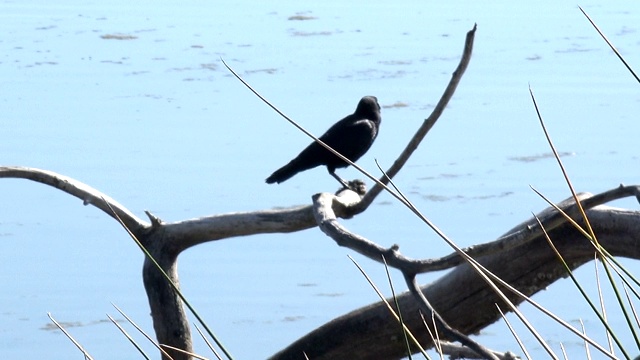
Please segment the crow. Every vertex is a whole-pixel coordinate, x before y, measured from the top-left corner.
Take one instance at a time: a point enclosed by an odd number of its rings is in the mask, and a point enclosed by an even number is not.
[[[365,96],[360,100],[354,113],[347,116],[330,127],[319,139],[351,161],[355,162],[368,151],[377,136],[381,121],[380,108],[376,96]],[[345,187],[349,188],[348,184],[335,173],[336,168],[348,167],[348,163],[344,161],[319,144],[314,141],[309,145],[295,158],[269,176],[266,180],[268,184],[284,182],[298,173],[325,164],[329,173]]]

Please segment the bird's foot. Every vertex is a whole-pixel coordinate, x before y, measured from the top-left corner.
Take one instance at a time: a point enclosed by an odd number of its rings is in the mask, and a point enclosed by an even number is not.
[[[348,183],[336,174],[334,172],[330,171],[329,173],[343,186],[343,189],[350,189],[350,187]]]
[[[343,190],[348,189],[355,192],[357,194],[361,196],[365,195],[367,189],[366,186],[365,182],[359,179],[358,179],[343,183],[343,187],[337,191],[339,192]]]
[[[347,182],[336,174],[331,171],[329,173],[344,187],[337,192],[339,192],[345,189],[351,190],[357,193],[358,195],[363,196],[366,192],[366,185],[363,181],[358,179]]]
[[[355,192],[359,195],[362,196],[366,194],[367,189],[366,185],[364,181],[359,179],[354,179],[356,180],[349,181],[349,188]]]

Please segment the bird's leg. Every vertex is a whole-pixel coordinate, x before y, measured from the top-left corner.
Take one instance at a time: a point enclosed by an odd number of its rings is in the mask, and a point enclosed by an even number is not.
[[[335,170],[333,170],[329,169],[329,172],[344,188],[349,189],[351,188],[347,182],[341,178],[336,174],[335,175]]]

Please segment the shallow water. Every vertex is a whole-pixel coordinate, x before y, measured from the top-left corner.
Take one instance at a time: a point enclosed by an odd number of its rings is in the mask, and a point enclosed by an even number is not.
[[[0,122],[0,164],[38,167],[73,177],[109,194],[142,218],[146,209],[168,222],[226,212],[254,210],[307,203],[312,193],[335,190],[335,181],[321,169],[308,171],[279,186],[266,186],[263,179],[310,142],[235,81],[219,62],[221,56],[276,105],[316,135],[353,110],[361,95],[376,95],[383,106],[383,125],[375,146],[358,163],[375,173],[374,158],[387,168],[437,101],[459,59],[466,31],[479,24],[472,62],[446,112],[396,180],[423,212],[462,246],[491,240],[546,205],[528,187],[532,185],[556,201],[569,195],[543,136],[528,92],[530,84],[556,145],[578,191],[600,192],[624,183],[638,183],[639,87],[574,5],[554,2],[477,4],[407,1],[379,4],[330,1],[267,3],[185,1],[173,4],[150,2],[1,2],[0,66],[2,118]],[[0,271],[5,290],[0,293],[0,354],[4,357],[63,359],[80,355],[58,331],[52,331],[46,312],[71,326],[70,330],[95,358],[140,358],[103,315],[116,313],[109,302],[117,304],[149,332],[152,328],[140,275],[142,256],[116,223],[97,210],[55,190],[21,180],[3,179],[0,188]],[[210,243],[188,251],[180,259],[181,282],[185,293],[236,358],[264,358],[332,318],[377,299],[345,255],[351,253],[338,247],[315,229],[293,234],[254,236]],[[398,242],[404,254],[415,257],[438,257],[451,252],[425,226],[385,194],[364,214],[345,223],[352,230],[388,246]],[[640,67],[639,6],[631,2],[581,3],[637,71]],[[596,332],[601,331],[582,305],[571,302],[571,286],[563,280],[535,298],[570,321],[583,316]],[[518,350],[501,323],[486,330],[480,341],[499,350]],[[566,339],[569,353],[582,358],[581,344],[541,319],[536,319],[548,340]],[[383,268],[356,256],[379,284],[385,284]],[[578,271],[585,282],[593,282],[590,268]],[[527,340],[537,358],[544,356],[533,340]],[[353,169],[339,171],[345,177],[358,177]],[[246,347],[246,333],[259,334]],[[631,200],[616,204],[636,208]],[[423,276],[426,283],[439,274]],[[196,347],[207,356],[203,343]]]

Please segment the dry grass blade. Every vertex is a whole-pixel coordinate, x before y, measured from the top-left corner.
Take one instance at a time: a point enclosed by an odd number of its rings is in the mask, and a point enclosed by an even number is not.
[[[437,340],[438,346],[438,352],[440,356],[441,360],[444,359],[444,350],[442,346],[440,337],[439,336],[438,329],[436,325],[435,312],[432,312],[431,317],[431,323],[433,327],[435,335],[435,339]]]
[[[387,277],[394,301],[397,311],[398,317],[401,327],[401,329],[407,350],[409,360],[413,359],[411,355],[411,350],[409,342],[405,324],[403,320],[402,313],[397,298],[389,270],[389,267],[383,254],[382,258],[384,265]]]
[[[405,164],[410,156],[417,148],[419,144],[438,119],[453,95],[461,79],[469,64],[472,52],[477,27],[474,23],[474,27],[467,33],[463,53],[460,62],[444,92],[432,113],[423,123],[401,154],[388,171],[391,177],[395,176]],[[354,207],[357,212],[364,211],[373,201],[382,190],[390,191],[383,182],[375,178],[358,166],[325,144],[292,120],[260,94],[237,74],[221,57],[222,63],[238,80],[261,100],[289,122],[308,136],[356,169],[376,183],[376,186],[367,192],[360,202]]]
[[[114,216],[129,235],[135,242],[145,255],[161,273],[185,305],[191,312],[205,329],[209,335],[216,343],[228,359],[232,360],[232,357],[223,345],[214,334],[182,293],[179,288],[171,279],[168,275],[139,240],[127,226],[113,209],[109,203],[103,198],[103,200],[112,212]],[[162,346],[168,346],[160,344]]]
[[[398,194],[396,197],[426,224],[465,260],[474,270],[511,309],[533,335],[552,358],[557,359],[557,357],[549,346],[526,318],[513,303],[497,286],[495,281],[506,287],[511,291],[518,295],[538,308],[543,309],[542,307],[513,287],[505,282],[487,269],[465,252],[450,239],[433,223],[427,218],[415,207],[395,184],[391,179],[388,180]],[[543,311],[548,312],[545,308]]]
[[[559,343],[559,344],[561,348],[562,353],[565,360],[568,360],[568,357],[566,351],[562,342]]]
[[[583,288],[579,283],[568,265],[553,243],[539,218],[534,215],[535,218],[542,230],[549,245],[565,268],[569,276],[572,280],[575,286],[581,294],[582,296],[591,308],[593,312],[600,320],[603,325],[612,336],[617,345],[622,348],[622,345],[610,328],[606,321],[598,311],[596,307],[590,299]],[[567,323],[560,320],[560,324],[599,350],[604,354],[613,359],[616,358],[613,352],[609,352],[594,341],[575,329]],[[554,314],[552,317],[556,317]]]
[[[123,327],[118,324],[115,319],[113,319],[108,313],[107,316],[109,319],[119,330],[131,343],[139,352],[145,359],[150,360],[150,358],[146,355],[142,349],[135,341],[126,331]]]
[[[577,194],[571,182],[567,172],[548,132],[546,126],[542,117],[534,95],[531,87],[529,87],[530,95],[532,99],[534,106],[535,110],[547,141],[556,159],[567,184],[574,199],[576,203],[587,228],[587,231],[593,240],[593,241],[597,243],[597,240],[594,233],[590,223],[582,206],[577,196]]]
[[[349,255],[347,256],[354,264],[369,283],[379,297],[385,304],[392,315],[400,322],[400,318],[386,299],[382,293],[360,265]],[[408,335],[411,340],[418,348],[425,358],[430,359],[426,352],[421,346],[419,342],[413,335],[409,329],[403,324],[401,324],[405,331]]]
[[[629,314],[624,301],[616,283],[613,278],[606,261],[604,261],[603,264],[606,274],[611,285],[617,300],[619,308],[622,312],[624,316],[624,318],[631,333],[632,334],[638,348],[640,348],[640,339],[638,336],[636,328],[632,322],[631,316]],[[624,352],[624,349],[621,350]]]
[[[382,179],[390,183],[397,193],[396,198],[402,202],[406,206],[426,224],[459,253],[464,254],[463,258],[469,262],[474,270],[487,280],[488,284],[496,291],[500,291],[481,271],[478,267],[473,264],[477,263],[470,256],[465,253],[452,241],[417,209],[417,208],[403,193],[395,184],[387,174],[381,168],[376,160],[377,167],[384,174]],[[490,351],[471,339],[467,336],[451,328],[438,316],[438,322],[442,325],[449,336],[454,336],[456,340],[460,342],[482,356],[491,359],[496,358]],[[419,288],[414,274],[403,271],[403,274],[409,286],[410,291],[422,306],[433,314],[435,314],[435,310],[431,306],[425,296]],[[505,299],[507,298],[501,293],[498,295]]]
[[[166,356],[169,360],[173,360],[171,356],[161,347],[160,347],[158,343],[145,332],[129,317],[122,311],[119,307],[112,303],[112,306],[139,332],[144,336],[162,353],[165,358]]]
[[[526,348],[517,333],[508,320],[505,315],[502,311],[500,307],[496,304],[496,308],[500,313],[503,320],[507,326],[509,330],[516,340],[520,348],[523,352],[525,357],[530,360],[532,359]]]
[[[584,342],[585,347],[586,359],[590,360],[591,359],[591,355],[588,344],[587,342]],[[579,323],[580,322],[583,335],[587,336],[585,327],[583,322],[582,319],[579,319]]]
[[[601,285],[600,276],[598,268],[598,256],[596,253],[594,260],[594,268],[596,284],[600,305],[602,316],[603,321],[608,325],[609,324],[607,316],[606,308],[603,294]],[[605,331],[609,347],[611,353],[613,354],[614,350],[613,343],[610,331]]]
[[[640,286],[640,283],[636,277],[618,261],[604,248],[599,246],[585,230],[563,210],[534,187],[530,186],[532,190],[552,207],[562,215],[564,219],[591,242],[594,247],[594,251],[599,255],[599,259],[607,263],[610,267],[629,288],[634,294],[638,298],[640,299],[640,294],[631,285],[627,279],[623,275],[627,275],[636,285]]]
[[[218,353],[210,342],[206,337],[198,326],[194,322],[194,326],[202,338],[210,349],[214,354],[218,360],[222,360],[221,356]]]
[[[616,357],[594,341],[583,336],[579,331],[563,320],[539,304],[496,276],[476,261],[461,250],[436,228],[436,233],[442,237],[444,236],[445,241],[451,246],[464,258],[469,262],[490,286],[496,288],[497,293],[520,319],[552,358],[557,359],[557,357],[539,334],[512,302],[509,301],[503,293],[498,290],[495,284],[489,278],[489,277],[501,285],[507,288],[512,292],[516,294],[545,314],[575,334],[581,337],[592,345],[606,356],[612,359],[616,359]],[[429,220],[425,218],[418,212],[420,219],[431,224]]]
[[[374,181],[378,181],[378,180],[359,166],[326,144],[285,114],[257,91],[238,74],[221,58],[223,64],[232,74],[237,79],[254,94],[283,118],[293,125],[299,130],[332,153],[369,178]]]
[[[612,50],[625,66],[640,84],[640,79],[623,57],[618,51],[615,47],[608,39],[595,23],[585,11],[579,6],[580,10],[599,34],[609,46]]]
[[[640,326],[640,320],[637,313],[634,305],[633,304],[632,300],[629,295],[627,287],[623,284],[623,288],[628,302],[634,316],[635,322],[636,320],[636,326]]]
[[[381,181],[359,166],[320,140],[300,125],[290,118],[263,96],[249,84],[238,74],[221,58],[221,60],[224,65],[238,80],[261,100],[286,120],[297,128],[309,137],[348,164],[374,182],[381,188],[385,190],[401,202],[404,200],[401,198]],[[360,202],[359,204],[363,204],[365,198],[373,196],[375,195],[370,195],[376,190],[372,189],[366,193],[364,198]]]
[[[160,344],[161,347],[165,347],[165,348],[180,352],[188,355],[194,358],[202,360],[209,360],[208,358],[201,356],[197,354],[186,351],[169,345],[164,344]]]
[[[571,182],[567,172],[548,132],[531,88],[531,86],[529,89],[532,100],[540,123],[548,143],[556,159],[581,215],[587,229],[589,236],[597,248],[600,249],[601,247],[599,243],[584,209]],[[632,323],[623,301],[620,293],[612,276],[610,269],[605,260],[602,261],[607,277],[616,297],[616,299],[621,309],[638,348],[640,348],[640,340]],[[601,250],[597,253],[601,254]],[[601,259],[605,259],[604,255]]]
[[[421,318],[425,328],[429,334],[429,335],[432,340],[437,353],[440,355],[440,360],[444,359],[444,356],[436,325],[434,317],[435,315],[433,312],[431,318],[432,322],[431,323],[435,332],[432,332],[431,327],[429,327],[424,317],[424,315],[420,310],[419,314]]]
[[[89,354],[66,330],[52,317],[51,313],[47,313],[47,315],[50,319],[67,337],[83,354],[85,358],[86,359],[93,360],[93,359]]]
[[[624,278],[620,272],[618,272],[618,273],[620,277],[623,282],[623,284],[627,286],[626,290],[631,290],[631,291],[636,298],[636,299],[640,299],[640,294],[625,277]],[[637,279],[629,273],[629,271],[615,260],[615,258],[611,258],[612,261],[616,266],[618,268],[626,275],[630,277],[633,282],[634,283],[639,286],[640,286]],[[609,254],[606,255],[610,256]]]
[[[532,186],[530,186],[531,189],[557,211],[562,214],[566,221],[568,222],[578,231],[594,245],[594,251],[598,252],[600,256],[604,258],[605,256],[604,252],[604,248],[600,247],[599,246],[588,232],[585,230],[574,220],[565,212],[558,206],[536,189]]]
[[[633,280],[635,284],[638,284],[637,279],[624,267],[603,248],[595,241],[593,241],[591,235],[588,233],[567,214],[560,208],[537,190],[531,186],[533,191],[546,201],[551,206],[555,208],[565,219],[569,223],[577,230],[581,232],[585,237],[590,240],[597,255],[596,260],[601,260],[611,283],[617,298],[618,302],[636,342],[638,342],[635,328],[631,323],[630,317],[621,299],[615,283],[610,275],[610,268],[617,274],[624,284],[628,285],[630,289],[638,299],[640,295],[629,283],[622,273],[623,273]],[[580,286],[579,288],[584,298],[589,302],[592,309],[598,316],[603,324],[607,326],[606,319],[601,316]],[[613,334],[612,329],[608,329],[608,336]],[[622,348],[619,342],[614,338],[615,342]],[[567,272],[571,273],[567,266]],[[577,281],[573,281],[578,286]],[[611,343],[608,347],[612,348]],[[596,278],[599,280],[599,276]]]
[[[472,263],[472,267],[480,273],[481,272],[471,258],[452,242],[431,222],[414,207],[404,195],[400,196],[392,191],[382,183],[389,180],[391,176],[386,176],[381,181],[376,179],[320,141],[290,119],[274,106],[270,103],[246,82],[222,60],[225,67],[246,87],[284,118],[324,147],[355,168],[375,182],[376,186],[366,194],[355,207],[356,211],[362,211],[372,200],[376,193],[382,188],[386,190],[399,201],[404,204],[449,244],[466,260]],[[444,107],[451,97],[458,83],[468,64],[471,54],[476,27],[475,25],[472,30],[468,32],[462,59],[440,101],[436,107],[444,109]],[[408,146],[409,154],[415,149],[428,130],[439,116],[439,113],[435,111],[425,122]],[[397,172],[404,162],[398,159],[390,170],[390,172]],[[510,304],[514,311],[518,312],[514,305],[508,300],[504,294],[500,294],[503,300]],[[500,291],[485,275],[481,274],[495,291]],[[483,352],[483,348],[474,343],[471,344],[477,349],[476,351]],[[425,298],[420,303],[428,304]],[[484,354],[490,358],[492,354]],[[462,338],[465,335],[459,334]],[[422,295],[418,290],[418,295]]]

